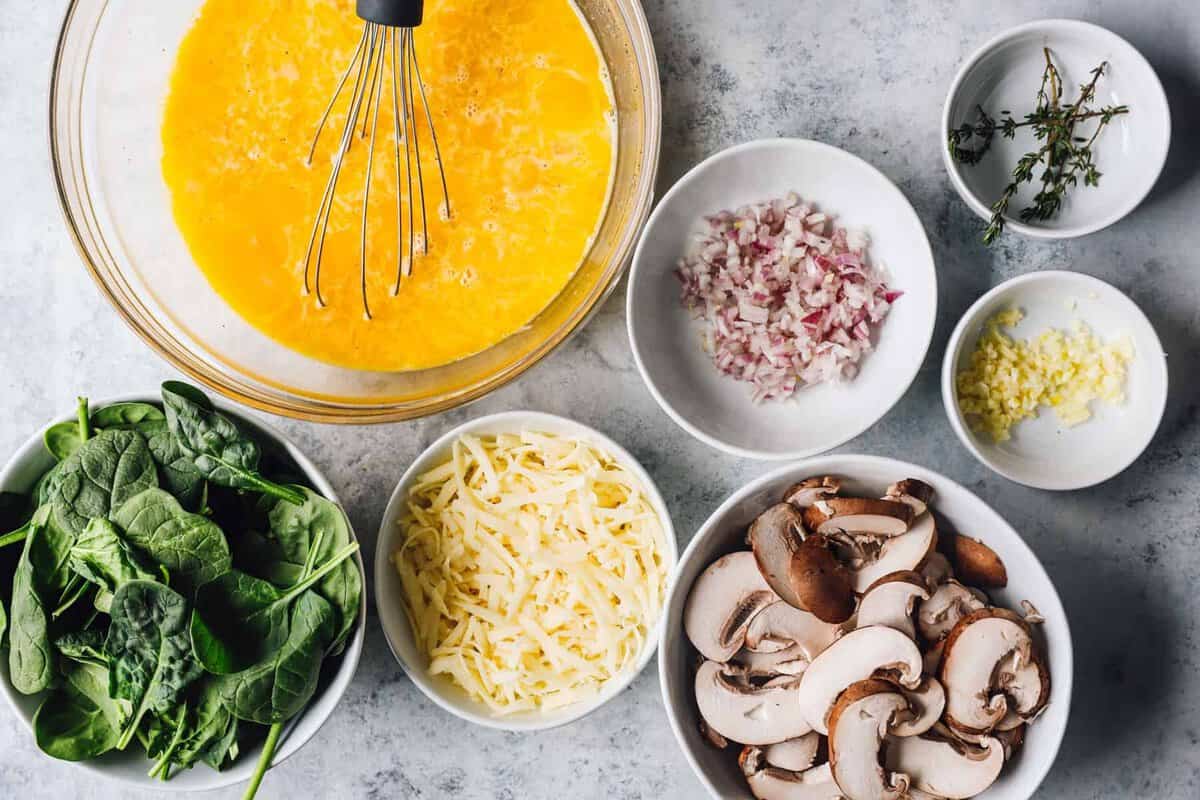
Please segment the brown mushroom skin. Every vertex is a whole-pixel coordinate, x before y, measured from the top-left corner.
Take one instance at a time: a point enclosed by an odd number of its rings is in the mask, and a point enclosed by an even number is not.
[[[907,700],[898,690],[895,684],[878,678],[869,678],[852,684],[841,693],[829,714],[828,723],[829,734],[827,741],[830,763],[835,777],[846,796],[847,788],[839,779],[839,760],[841,756],[836,743],[838,739],[837,732],[838,725],[845,713],[858,701],[879,694],[889,694],[898,697],[896,712],[888,722],[888,727],[911,716],[911,711],[907,706]],[[885,787],[885,797],[903,797],[908,787],[906,776],[899,776],[902,780],[893,787],[893,792],[886,791],[889,780],[888,773],[884,770],[881,758],[877,766]],[[882,737],[877,744],[883,745]],[[882,736],[883,730],[875,735]]]
[[[841,483],[838,478],[831,476],[821,476],[806,479],[790,486],[783,494],[782,501],[790,504],[801,511],[811,506],[814,502],[837,495],[840,490]]]
[[[806,508],[803,515],[804,523],[810,532],[818,532],[827,522],[831,526],[854,533],[863,532],[874,532],[873,529],[852,526],[841,528],[837,523],[838,518],[855,519],[882,517],[893,520],[897,528],[886,535],[896,535],[909,527],[915,518],[912,507],[898,500],[855,497],[832,497],[820,501]]]
[[[810,534],[793,555],[789,571],[789,579],[792,587],[806,609],[823,622],[837,624],[844,622],[854,614],[856,600],[851,578],[844,566],[835,556],[826,537],[821,534]]]
[[[934,496],[934,490],[929,484],[914,478],[907,478],[896,482],[888,487],[885,493],[885,498],[904,502],[914,509],[914,514],[918,516],[926,511]]]
[[[989,588],[1005,588],[1008,581],[1005,565],[998,555],[989,547],[980,541],[958,534],[943,535],[940,544],[953,565],[960,581],[969,586]]]
[[[786,602],[803,609],[802,601],[796,594],[788,580],[788,570],[791,557],[802,544],[804,527],[801,512],[788,503],[779,503],[767,509],[752,522],[747,532],[747,542],[751,548],[758,568],[768,586]]]

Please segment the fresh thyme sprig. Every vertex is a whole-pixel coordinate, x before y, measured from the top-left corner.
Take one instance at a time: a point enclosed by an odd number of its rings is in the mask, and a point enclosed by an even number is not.
[[[965,123],[948,131],[948,146],[953,159],[965,165],[976,165],[989,150],[997,131],[1005,138],[1014,139],[1018,128],[1029,127],[1040,146],[1019,159],[1011,174],[1011,181],[991,207],[992,214],[983,236],[984,244],[991,244],[1003,231],[1009,206],[1023,184],[1031,183],[1040,164],[1045,166],[1038,176],[1041,185],[1030,206],[1019,211],[1019,217],[1023,222],[1051,220],[1061,209],[1068,189],[1076,187],[1082,175],[1084,186],[1097,186],[1102,173],[1096,167],[1093,148],[1099,134],[1115,117],[1130,112],[1127,105],[1112,105],[1092,109],[1097,84],[1107,67],[1107,62],[1103,62],[1091,71],[1088,83],[1082,85],[1077,99],[1069,105],[1062,105],[1062,79],[1048,48],[1044,48],[1045,64],[1035,109],[1019,121],[1008,111],[1001,111],[999,122],[977,105],[977,120]],[[1097,120],[1097,126],[1090,136],[1077,135],[1076,125],[1089,120]]]

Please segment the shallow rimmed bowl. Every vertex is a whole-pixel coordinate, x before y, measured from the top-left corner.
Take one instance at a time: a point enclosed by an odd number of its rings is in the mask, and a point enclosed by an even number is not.
[[[409,678],[438,706],[460,718],[485,727],[517,732],[543,730],[571,723],[591,713],[627,688],[654,656],[658,640],[658,627],[650,631],[635,666],[609,681],[594,698],[545,713],[537,712],[498,716],[442,676],[429,676],[426,659],[417,647],[404,608],[404,592],[390,556],[399,548],[401,533],[400,524],[410,487],[420,475],[443,463],[449,458],[454,441],[464,434],[481,435],[518,432],[526,430],[576,437],[588,440],[612,455],[641,482],[659,517],[663,532],[667,573],[673,571],[678,558],[678,548],[669,512],[651,477],[630,453],[607,436],[584,424],[551,414],[527,411],[512,411],[481,417],[450,430],[429,446],[406,470],[392,495],[383,517],[377,542],[375,566],[375,589],[376,607],[389,647]]]
[[[1099,279],[1071,271],[1045,271],[1020,276],[1000,284],[981,297],[961,318],[950,338],[942,368],[942,391],[945,411],[958,438],[979,461],[1006,478],[1031,487],[1052,490],[1073,490],[1101,483],[1125,470],[1149,445],[1163,418],[1168,392],[1168,374],[1163,346],[1147,316],[1127,295]],[[1099,339],[1106,342],[1121,334],[1131,337],[1135,356],[1127,368],[1124,405],[1091,402],[1093,418],[1072,428],[1063,427],[1051,409],[1042,408],[1037,418],[1020,422],[1011,429],[1011,440],[995,444],[989,435],[973,432],[960,410],[954,381],[958,371],[966,367],[988,319],[1011,306],[1023,310],[1026,318],[1008,334],[1021,339],[1035,337],[1049,327],[1069,331],[1075,319],[1084,322]]]
[[[1001,111],[1008,110],[1019,120],[1032,111],[1045,63],[1043,47],[1049,47],[1064,79],[1063,102],[1073,102],[1094,68],[1106,60],[1109,66],[1098,82],[1093,107],[1127,104],[1131,113],[1116,116],[1093,145],[1096,166],[1102,174],[1098,187],[1085,187],[1081,181],[1069,194],[1060,213],[1050,220],[1025,223],[1016,218],[1017,211],[1030,205],[1038,180],[1025,184],[1010,205],[1014,218],[1006,218],[1006,229],[1034,238],[1059,239],[1079,237],[1105,228],[1132,212],[1151,191],[1167,159],[1171,133],[1170,113],[1166,94],[1153,68],[1130,43],[1107,29],[1078,20],[1052,19],[1029,22],[1000,33],[976,50],[956,74],[944,104],[940,137],[943,160],[954,188],[974,212],[985,220],[991,217],[990,207],[1000,196],[1020,155],[1037,148],[1028,127],[1009,140],[997,133],[989,151],[978,164],[967,166],[954,161],[944,141],[949,129],[975,119],[978,104],[999,121]],[[1082,123],[1077,132],[1090,136],[1094,125]]]
[[[1019,610],[1021,600],[1029,600],[1047,619],[1035,632],[1045,643],[1053,688],[1048,708],[1029,729],[1018,757],[1006,767],[994,785],[978,797],[982,800],[1026,800],[1032,796],[1055,760],[1066,729],[1073,685],[1073,653],[1069,624],[1057,592],[1041,563],[1013,528],[981,499],[960,485],[932,470],[888,458],[850,454],[819,457],[780,468],[755,480],[732,495],[706,520],[682,555],[668,596],[660,646],[659,671],[664,702],[674,734],[695,774],[715,799],[749,800],[753,799],[739,768],[734,748],[720,753],[701,735],[694,695],[695,652],[684,632],[682,618],[687,595],[697,576],[717,557],[745,547],[745,529],[760,512],[778,501],[787,487],[806,477],[829,474],[842,476],[847,492],[879,497],[888,484],[905,477],[915,477],[931,485],[937,491],[933,505],[958,532],[981,539],[1000,556],[1007,566],[1009,587],[990,593],[997,604]]]
[[[94,775],[146,790],[165,792],[207,791],[230,786],[250,780],[262,747],[257,746],[241,754],[234,764],[220,773],[200,764],[193,769],[176,771],[166,782],[145,775],[152,763],[137,747],[123,753],[111,752],[91,761],[66,762],[44,756],[51,763],[72,766]],[[338,661],[336,669],[328,678],[324,669],[317,694],[303,712],[288,723],[271,765],[278,766],[297,752],[314,737],[333,713],[353,678],[363,649],[366,614],[365,572],[360,552],[353,555],[364,581],[364,592],[355,629]],[[54,464],[54,459],[45,449],[42,436],[50,425],[76,419],[73,411],[57,417],[29,438],[0,471],[0,490],[27,493],[38,477]],[[282,433],[218,400],[213,403],[222,412],[287,454],[301,470],[305,478],[319,494],[340,505],[336,492],[320,470]],[[42,695],[26,696],[15,691],[8,680],[8,654],[5,646],[0,663],[0,690],[25,727],[32,743],[32,719]],[[161,396],[137,394],[94,400],[92,409],[121,402],[139,402],[161,405]]]
[[[932,252],[919,217],[901,191],[882,173],[858,157],[830,145],[802,139],[770,139],[743,144],[715,154],[692,169],[668,191],[650,217],[634,256],[627,298],[628,333],[637,366],[654,399],[679,426],[707,444],[739,457],[778,460],[800,458],[829,450],[857,436],[876,422],[901,398],[917,374],[929,346],[936,316],[937,280]],[[859,373],[852,381],[802,388],[788,401],[754,404],[751,385],[721,374],[701,347],[700,325],[680,303],[680,285],[673,271],[687,252],[706,215],[786,195],[790,190],[835,218],[838,225],[864,230],[870,238],[869,260],[886,275],[889,287],[903,291],[874,337],[876,349],[861,360]]]

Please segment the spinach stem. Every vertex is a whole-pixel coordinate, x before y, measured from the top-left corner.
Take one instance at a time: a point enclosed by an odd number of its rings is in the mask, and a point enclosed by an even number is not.
[[[24,526],[10,533],[0,536],[0,548],[16,543],[23,542],[27,536],[31,527],[31,523],[26,523]]]
[[[287,486],[274,483],[254,474],[251,479],[262,494],[280,499],[293,505],[303,505],[306,499],[304,494],[300,491]]]
[[[356,543],[352,543],[336,553],[326,562],[295,585],[276,602],[281,603],[289,603],[354,554],[360,546]]]
[[[187,705],[181,709],[172,739],[164,753],[148,774],[152,778],[158,778],[163,781],[168,780],[172,763],[172,758],[182,739],[187,717]]]
[[[72,606],[89,588],[89,583],[81,578],[77,575],[73,575],[65,590],[62,598],[60,598],[60,605],[52,613],[52,619],[56,620]]]
[[[283,729],[283,723],[275,723],[270,727],[258,762],[249,784],[243,796],[243,800],[253,800],[267,771],[270,767]]]
[[[92,432],[90,421],[89,406],[87,397],[79,397],[77,400],[77,414],[79,429],[79,435],[81,442],[86,442],[91,438]]]

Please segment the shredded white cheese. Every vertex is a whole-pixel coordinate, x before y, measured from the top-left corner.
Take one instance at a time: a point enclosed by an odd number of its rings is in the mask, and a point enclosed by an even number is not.
[[[585,440],[531,432],[482,437],[464,436],[454,443],[451,460],[419,477],[410,492],[402,522],[403,543],[392,559],[403,584],[407,613],[419,648],[428,656],[430,674],[444,675],[498,714],[558,708],[594,696],[604,683],[634,666],[660,613],[667,579],[663,526],[640,481],[607,453]]]

